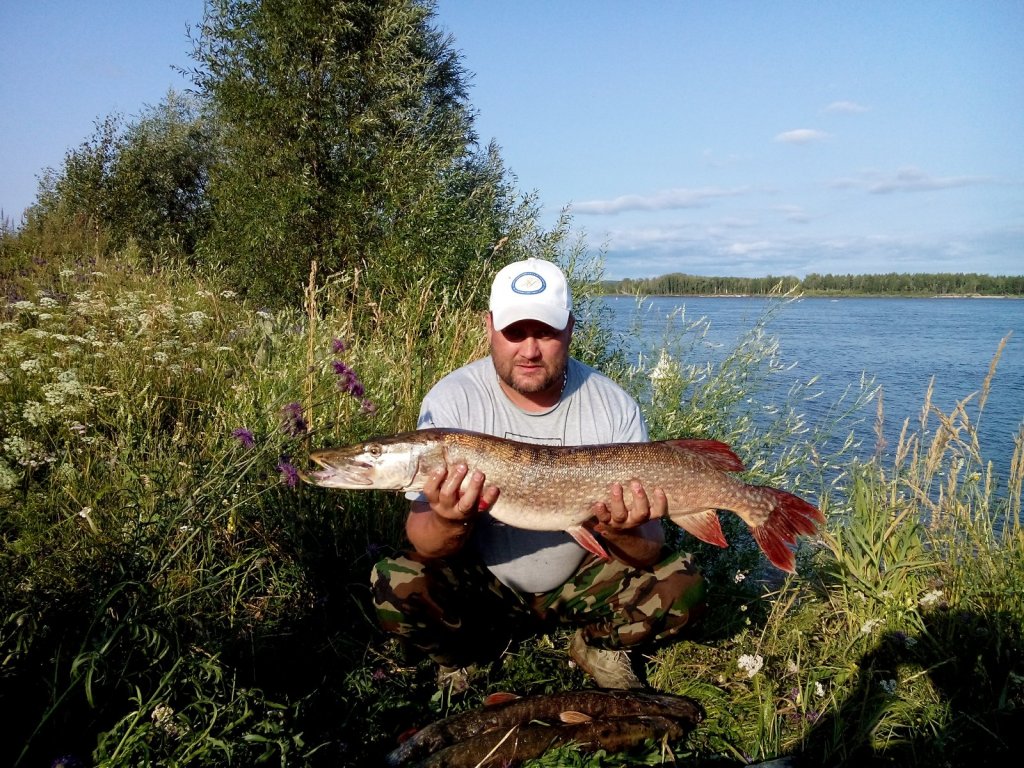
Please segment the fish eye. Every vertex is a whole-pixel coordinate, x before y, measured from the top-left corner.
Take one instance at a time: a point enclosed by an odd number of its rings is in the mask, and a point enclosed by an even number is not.
[[[367,446],[367,451],[371,456],[378,457],[382,454],[382,449],[380,445],[376,444],[371,444]]]

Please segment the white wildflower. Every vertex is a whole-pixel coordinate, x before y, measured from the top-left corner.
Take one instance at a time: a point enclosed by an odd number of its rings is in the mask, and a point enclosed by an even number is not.
[[[43,426],[49,422],[49,416],[43,404],[39,401],[29,400],[25,402],[22,410],[22,414],[28,424],[35,427]]]
[[[734,583],[740,583],[746,579],[746,573],[742,571],[737,571],[734,577]]]
[[[0,492],[13,490],[19,484],[19,477],[4,459],[0,458]]]
[[[763,668],[763,656],[759,655],[742,655],[738,660],[738,666],[746,672],[748,678],[752,678]]]
[[[876,618],[874,619],[870,619],[863,624],[860,629],[861,634],[870,635],[874,629],[883,623],[881,619]]]
[[[799,671],[799,667],[795,661],[789,660],[786,667],[788,674],[797,674]]]
[[[222,298],[227,299],[232,299],[236,297],[237,293],[231,290],[225,290],[220,293]]]
[[[174,720],[174,710],[169,706],[164,704],[160,704],[151,712],[151,718],[157,728],[171,738],[177,738],[182,735],[182,729]]]
[[[664,348],[660,352],[660,357],[650,375],[651,380],[656,382],[672,378],[678,374],[678,364],[669,354]]]
[[[35,308],[35,304],[33,302],[25,300],[20,301],[16,302],[11,306],[17,310],[23,310],[27,311]]]
[[[164,364],[168,361],[169,357],[165,352],[160,351],[153,354],[153,359],[156,363],[160,364]]]
[[[185,323],[192,329],[198,329],[202,327],[209,318],[210,317],[201,311],[194,311],[184,316]]]
[[[932,590],[921,597],[918,602],[919,606],[926,607],[937,604],[941,599],[943,594],[941,590]]]
[[[21,370],[31,374],[39,371],[41,367],[39,359],[31,358],[22,361],[19,366]]]
[[[825,697],[825,690],[821,682],[815,682],[814,691],[815,695],[819,698]]]

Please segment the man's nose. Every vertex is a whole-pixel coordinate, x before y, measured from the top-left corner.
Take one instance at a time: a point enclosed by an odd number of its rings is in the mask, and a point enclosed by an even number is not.
[[[527,335],[524,338],[521,344],[521,352],[524,356],[533,358],[539,356],[540,352],[540,346],[538,341],[535,336]]]

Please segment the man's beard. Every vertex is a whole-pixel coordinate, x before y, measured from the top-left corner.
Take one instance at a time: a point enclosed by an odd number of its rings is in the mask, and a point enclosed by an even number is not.
[[[566,374],[566,365],[563,363],[541,381],[535,382],[532,378],[527,381],[517,382],[514,373],[516,369],[514,363],[507,372],[505,371],[498,371],[499,376],[505,384],[518,393],[529,395],[544,392],[557,386],[563,387]]]

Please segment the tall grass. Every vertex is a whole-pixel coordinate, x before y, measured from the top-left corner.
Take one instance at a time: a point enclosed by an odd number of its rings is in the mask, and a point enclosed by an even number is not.
[[[547,636],[511,648],[464,699],[436,689],[430,667],[382,636],[369,616],[368,572],[377,556],[401,544],[405,502],[395,495],[330,493],[295,482],[310,448],[413,427],[421,396],[438,377],[484,352],[478,286],[443,294],[426,282],[407,295],[364,295],[354,274],[307,293],[305,311],[268,313],[217,287],[167,271],[159,277],[85,259],[33,282],[30,262],[0,310],[0,711],[8,738],[0,739],[0,764],[29,766],[71,755],[93,765],[376,765],[401,732],[454,710],[478,705],[484,691],[532,693],[587,685],[565,662],[562,637]],[[807,423],[800,402],[815,395],[813,380],[795,388],[786,402],[761,405],[750,394],[778,365],[767,316],[717,365],[698,363],[705,320],[685,323],[643,362],[628,364],[591,322],[575,352],[608,368],[642,400],[655,437],[690,435],[728,440],[748,462],[750,481],[783,485],[820,500],[829,518],[827,533],[800,553],[800,579],[770,578],[746,532],[727,528],[730,549],[696,548],[712,585],[712,610],[696,633],[649,656],[648,673],[655,686],[700,699],[709,716],[676,757],[721,765],[792,753],[830,764],[880,758],[908,765],[955,764],[959,756],[1006,755],[1024,703],[1020,626],[1024,625],[1024,542],[1020,527],[1022,435],[1007,479],[993,476],[974,429],[990,387],[999,385],[993,368],[981,392],[945,415],[926,402],[919,425],[907,425],[892,466],[853,461],[848,425],[874,393],[868,381],[824,423]],[[656,746],[629,756],[585,756],[566,749],[537,764],[671,764],[672,752]]]

